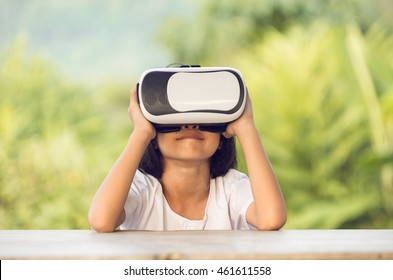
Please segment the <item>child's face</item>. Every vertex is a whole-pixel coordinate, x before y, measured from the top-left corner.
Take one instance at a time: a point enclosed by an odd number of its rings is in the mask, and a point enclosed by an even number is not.
[[[157,133],[157,139],[158,147],[165,160],[166,159],[174,159],[188,161],[208,161],[212,155],[216,152],[220,142],[220,133],[216,133],[199,130],[197,125],[186,125],[181,127],[181,131],[166,133]]]

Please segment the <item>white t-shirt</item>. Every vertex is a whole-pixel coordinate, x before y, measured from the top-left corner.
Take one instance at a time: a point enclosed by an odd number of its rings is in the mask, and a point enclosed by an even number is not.
[[[126,219],[120,227],[121,230],[152,230],[159,231],[182,230],[229,230],[252,229],[253,227],[246,222],[246,210],[253,200],[249,178],[244,174],[231,168],[225,176],[215,178],[210,180],[210,188],[209,195],[204,217],[202,220],[190,220],[179,215],[171,209],[163,194],[162,187],[159,181],[154,177],[137,170],[125,204]]]

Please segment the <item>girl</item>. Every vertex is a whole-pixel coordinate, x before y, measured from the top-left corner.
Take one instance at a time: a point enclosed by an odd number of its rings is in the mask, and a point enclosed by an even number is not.
[[[251,101],[248,95],[245,109],[241,117],[229,124],[224,133],[206,131],[198,125],[182,125],[179,131],[163,133],[157,132],[152,124],[144,118],[137,101],[136,87],[133,87],[130,93],[129,115],[135,127],[125,148],[97,192],[91,204],[88,217],[90,226],[97,232],[112,232],[118,227],[125,230],[219,230],[242,229],[278,230],[286,223],[286,207],[280,187],[261,143],[253,118]],[[249,177],[235,170],[236,156],[234,137],[237,137],[244,153]]]

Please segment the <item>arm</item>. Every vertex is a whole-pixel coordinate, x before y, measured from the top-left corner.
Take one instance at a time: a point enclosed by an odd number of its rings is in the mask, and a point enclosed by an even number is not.
[[[110,232],[115,230],[120,224],[124,222],[125,216],[124,207],[131,184],[140,161],[146,148],[150,142],[155,136],[155,129],[143,116],[137,103],[136,90],[134,86],[130,94],[130,98],[129,115],[134,125],[134,129],[130,137],[126,146],[100,187],[94,197],[89,210],[88,220],[91,227],[98,232]]]
[[[278,182],[263,147],[253,119],[253,115],[251,101],[247,93],[247,101],[245,110],[241,117],[229,125],[226,132],[224,132],[224,137],[229,137],[236,136],[243,150],[253,195],[254,200],[249,207],[246,213],[247,222],[260,230],[274,230],[279,229],[286,223],[286,208],[284,199]]]

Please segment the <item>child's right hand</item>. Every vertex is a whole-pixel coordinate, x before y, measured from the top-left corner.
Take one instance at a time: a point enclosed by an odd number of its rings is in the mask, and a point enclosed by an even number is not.
[[[133,86],[133,87],[130,92],[130,104],[128,109],[128,113],[131,120],[134,126],[134,132],[145,132],[151,140],[155,138],[156,136],[156,131],[154,127],[143,115],[137,100],[137,86]]]
[[[135,85],[130,92],[130,102],[128,112],[133,124],[134,128],[124,149],[109,173],[96,193],[89,209],[89,223],[92,228],[99,232],[111,232],[124,222],[126,216],[124,207],[134,176],[144,152],[151,141],[157,135],[154,127],[143,115],[137,100],[137,89]]]

